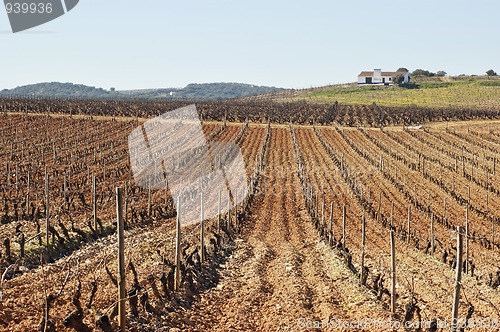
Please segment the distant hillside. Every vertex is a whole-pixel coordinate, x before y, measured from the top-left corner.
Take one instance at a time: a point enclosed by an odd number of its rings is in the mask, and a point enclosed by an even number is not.
[[[184,88],[177,92],[177,96],[181,96],[182,98],[193,99],[200,98],[199,95],[203,99],[225,99],[238,98],[263,94],[270,93],[275,91],[284,90],[279,88],[236,83],[208,83],[206,84],[189,84]]]
[[[113,93],[105,90],[101,88],[97,88],[80,84],[52,82],[44,82],[46,83],[29,84],[31,85],[20,86],[10,90],[6,89],[0,91],[0,96],[14,95],[43,97],[66,98],[72,97],[81,98],[108,98],[113,96]]]
[[[102,99],[106,98],[127,99],[135,99],[139,98],[154,99],[198,99],[206,100],[239,98],[285,90],[280,88],[261,86],[239,83],[216,83],[190,84],[183,88],[142,89],[136,90],[112,91],[80,84],[52,82],[47,82],[22,86],[11,89],[5,89],[0,91],[0,97],[5,96],[28,96],[58,98],[75,98]]]

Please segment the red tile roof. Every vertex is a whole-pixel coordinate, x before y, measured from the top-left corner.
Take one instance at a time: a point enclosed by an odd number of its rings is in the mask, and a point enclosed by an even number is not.
[[[372,74],[375,72],[371,71],[362,71],[358,76],[366,77],[370,77],[374,75]]]
[[[374,73],[374,71],[363,71],[357,76],[360,77],[372,77]],[[391,76],[391,77],[396,75],[400,73],[396,72],[381,72],[381,75],[384,76]]]

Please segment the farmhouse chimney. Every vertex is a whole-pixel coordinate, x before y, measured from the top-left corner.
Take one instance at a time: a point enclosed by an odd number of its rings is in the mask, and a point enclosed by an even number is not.
[[[382,70],[380,69],[374,69],[373,77],[375,81],[381,80],[382,76]]]

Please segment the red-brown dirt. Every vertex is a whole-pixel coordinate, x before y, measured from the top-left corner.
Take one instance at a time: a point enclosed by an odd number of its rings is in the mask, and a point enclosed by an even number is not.
[[[0,239],[11,239],[11,258],[3,245],[0,265],[3,276],[0,300],[0,331],[35,331],[39,328],[46,296],[50,294],[56,297],[49,312],[49,318],[57,331],[75,331],[64,325],[64,320],[76,307],[74,297],[80,282],[83,323],[90,329],[96,329],[96,316],[112,314],[117,298],[117,289],[104,267],[117,277],[117,244],[114,187],[128,185],[128,201],[126,239],[127,289],[131,290],[134,280],[130,262],[137,272],[139,298],[148,302],[148,308],[140,302],[137,316],[127,304],[128,331],[292,331],[310,328],[341,330],[335,323],[374,319],[384,322],[391,320],[388,292],[378,297],[372,286],[372,277],[383,276],[382,287],[390,291],[390,253],[389,234],[392,206],[394,210],[393,222],[396,239],[397,288],[396,321],[404,322],[406,305],[414,298],[421,320],[450,319],[455,272],[450,263],[456,244],[456,226],[464,226],[466,187],[470,187],[470,257],[475,265],[475,275],[463,274],[459,317],[465,318],[469,309],[474,319],[498,319],[500,315],[499,270],[499,195],[491,188],[500,188],[497,159],[500,128],[497,121],[486,130],[483,125],[431,126],[425,131],[408,132],[395,127],[390,130],[300,126],[272,125],[270,130],[263,124],[204,123],[204,135],[214,141],[235,142],[241,147],[248,177],[256,175],[258,185],[245,208],[242,204],[231,224],[241,223],[241,229],[216,230],[217,217],[206,221],[207,263],[198,264],[200,225],[191,225],[182,229],[183,268],[186,272],[181,291],[162,291],[162,276],[169,274],[174,257],[175,220],[172,200],[164,190],[152,192],[152,212],[148,214],[148,190],[135,187],[128,162],[127,137],[137,121],[16,115],[1,115],[2,144],[0,151],[0,165],[5,165],[0,181],[4,208]],[[339,248],[332,247],[315,227],[315,218],[309,214],[303,184],[317,192],[318,220],[329,225],[330,203],[334,203],[332,229],[335,240],[339,241],[342,234],[342,206],[346,206],[346,242],[352,262],[351,269],[347,266]],[[50,263],[44,258],[45,246],[44,174],[46,165],[50,178],[49,210],[54,229],[61,237],[52,236],[53,259]],[[369,270],[368,288],[360,285],[359,274],[361,250],[361,219],[366,216],[365,264]],[[104,226],[96,231],[89,222],[92,217],[91,176],[94,172],[98,180],[98,216]],[[435,215],[434,236],[438,243],[433,254],[428,250],[430,211]],[[407,244],[406,217],[408,205],[412,210],[412,230]],[[26,257],[20,258],[20,234],[27,238]],[[23,203],[28,193],[37,212],[33,216]],[[62,188],[65,173],[69,184],[69,202],[65,202]],[[388,330],[384,327],[369,325],[355,329],[369,331]],[[466,172],[455,168],[455,158],[463,158]],[[418,165],[419,153],[427,157],[424,171]],[[300,173],[298,150],[302,156],[304,171]],[[31,189],[27,188],[27,171],[31,173]],[[161,292],[156,296],[151,280]],[[98,288],[91,301],[92,285]],[[447,210],[444,218],[443,202],[446,198]],[[445,264],[441,256],[445,253],[449,256]],[[484,199],[488,192],[488,207]],[[116,317],[111,324],[116,329]]]

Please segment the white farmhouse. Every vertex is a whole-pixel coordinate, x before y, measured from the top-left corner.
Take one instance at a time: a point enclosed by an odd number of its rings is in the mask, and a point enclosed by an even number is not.
[[[388,85],[393,84],[392,79],[395,76],[402,73],[396,72],[384,72],[380,69],[374,69],[374,71],[362,71],[358,76],[358,85],[367,84],[381,84]],[[409,72],[403,73],[404,77],[403,83],[408,83],[410,80],[409,76]]]

